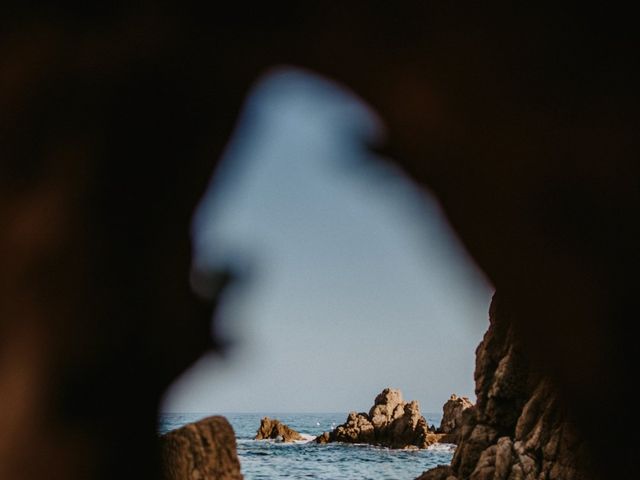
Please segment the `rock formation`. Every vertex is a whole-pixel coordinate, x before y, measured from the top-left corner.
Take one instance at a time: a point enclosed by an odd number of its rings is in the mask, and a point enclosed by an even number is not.
[[[560,8],[551,2],[519,2],[518,8],[505,8],[504,2],[413,1],[398,8],[389,2],[314,2],[269,2],[248,12],[240,2],[195,7],[197,2],[168,2],[167,9],[119,8],[105,16],[103,9],[14,1],[3,11],[0,146],[0,399],[0,478],[27,480],[46,478],[69,479],[157,478],[156,409],[164,390],[218,339],[210,340],[212,308],[194,297],[186,280],[192,264],[188,234],[194,208],[216,160],[226,148],[244,96],[261,71],[284,61],[332,77],[362,95],[389,128],[383,156],[398,159],[400,168],[436,195],[443,210],[475,261],[511,306],[514,334],[551,379],[554,393],[570,406],[604,478],[632,478],[636,471],[640,420],[635,409],[635,371],[637,299],[639,226],[638,98],[635,59],[638,42],[633,4],[607,9],[579,5]],[[508,408],[517,416],[497,430],[510,436],[535,386]],[[475,415],[482,426],[492,414],[487,402]],[[207,272],[201,272],[203,288],[222,284]],[[205,299],[217,299],[216,289],[199,288]],[[606,420],[593,429],[596,412],[606,412]],[[355,135],[354,144],[373,145]]]
[[[531,368],[513,331],[513,324],[508,321],[509,312],[503,309],[496,293],[490,311],[490,327],[477,350],[475,378],[478,401],[475,407],[460,410],[456,426],[459,430],[459,443],[450,467],[444,466],[425,472],[419,480],[454,480],[458,479],[485,480],[532,480],[537,479],[560,480],[581,480],[590,478],[590,466],[583,442],[579,441],[575,430],[548,379],[542,377]],[[449,400],[450,413],[454,411],[454,404],[450,404]]]
[[[330,432],[326,432],[315,439],[317,443],[341,442],[350,443],[363,443],[394,448],[425,448],[430,445],[437,442],[440,436],[430,429],[425,419],[420,413],[418,401],[404,402],[400,390],[386,388],[375,398],[375,402],[368,414],[352,412],[348,415],[347,421]]]
[[[443,415],[440,426],[437,431],[439,433],[444,434],[442,438],[439,441],[443,443],[450,443],[457,444],[459,434],[463,421],[463,413],[468,409],[474,407],[467,397],[459,397],[453,393],[450,398],[443,406]]]
[[[255,440],[282,438],[282,442],[291,442],[301,440],[305,440],[300,433],[292,429],[278,420],[267,417],[262,418],[260,426],[256,433]]]
[[[235,435],[230,423],[222,416],[212,416],[187,425],[167,433],[161,437],[161,442],[163,457],[163,475],[165,480],[242,480],[239,461],[237,456]]]

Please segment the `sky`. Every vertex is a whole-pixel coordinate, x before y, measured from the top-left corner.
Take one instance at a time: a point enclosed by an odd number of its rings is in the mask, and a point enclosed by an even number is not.
[[[258,81],[246,101],[235,132],[223,156],[222,163],[194,215],[193,232],[196,264],[210,268],[233,266],[242,279],[225,294],[217,320],[221,332],[233,345],[224,357],[208,353],[172,385],[163,399],[163,412],[341,412],[369,410],[377,393],[386,387],[400,388],[406,400],[419,400],[423,412],[438,412],[452,393],[475,399],[473,377],[475,350],[488,326],[488,307],[493,290],[450,229],[435,198],[413,186],[392,164],[368,151],[367,146],[384,140],[384,125],[373,110],[345,88],[313,73],[285,67],[271,70]]]

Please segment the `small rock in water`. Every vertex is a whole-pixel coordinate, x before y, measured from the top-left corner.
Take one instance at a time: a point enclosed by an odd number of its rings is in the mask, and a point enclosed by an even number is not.
[[[262,418],[260,426],[256,433],[255,440],[268,439],[274,439],[278,441],[287,442],[299,441],[304,439],[300,433],[292,429],[278,420],[267,417]]]

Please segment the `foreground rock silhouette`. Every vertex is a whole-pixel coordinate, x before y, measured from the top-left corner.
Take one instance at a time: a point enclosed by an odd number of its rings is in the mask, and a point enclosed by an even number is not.
[[[589,473],[592,466],[584,441],[579,440],[573,426],[559,402],[550,381],[532,370],[509,321],[509,311],[501,304],[500,297],[495,294],[490,311],[490,326],[477,350],[475,378],[478,398],[476,406],[458,410],[463,403],[453,397],[444,407],[451,414],[458,409],[454,428],[459,430],[459,443],[450,466],[442,466],[426,472],[416,480],[450,480],[465,479],[478,480],[537,479],[560,480],[574,480],[592,478]],[[443,417],[443,427],[450,428],[454,422],[446,423]]]
[[[255,437],[256,440],[282,438],[282,442],[290,442],[304,440],[301,434],[276,419],[272,419],[268,417],[262,418],[260,426]]]
[[[167,433],[161,437],[162,454],[164,467],[163,474],[165,480],[242,480],[240,465],[237,454],[235,434],[232,427],[224,417],[218,416],[212,416],[187,425]]]
[[[363,443],[394,448],[425,448],[439,440],[439,435],[430,430],[425,419],[420,413],[418,401],[404,402],[400,390],[396,389],[386,388],[376,397],[374,404],[368,414],[352,412],[348,415],[347,421],[330,432],[325,432],[316,438],[317,443],[343,442],[348,443]]]

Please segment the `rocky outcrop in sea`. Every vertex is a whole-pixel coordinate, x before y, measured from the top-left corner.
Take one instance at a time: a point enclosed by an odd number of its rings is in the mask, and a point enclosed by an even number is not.
[[[467,397],[458,397],[457,395],[453,394],[443,407],[443,415],[438,432],[446,435],[439,441],[444,442],[458,444],[458,438],[463,422],[463,413],[468,409],[472,408],[474,406]]]
[[[160,439],[163,457],[163,474],[165,480],[242,480],[240,465],[237,454],[235,433],[228,421],[223,416],[211,416],[164,434]]]
[[[260,426],[256,433],[255,440],[272,439],[276,439],[281,438],[283,442],[290,442],[304,440],[304,437],[298,432],[292,429],[278,420],[265,417],[261,419]]]
[[[424,417],[421,415],[418,401],[405,402],[399,389],[385,388],[375,399],[374,404],[368,413],[361,413],[351,412],[344,424],[340,425],[330,432],[326,432],[316,438],[317,443],[343,442],[348,443],[363,443],[400,449],[405,448],[425,448],[432,444],[437,442],[440,436],[430,429]]]
[[[513,323],[509,321],[509,312],[504,309],[495,295],[490,310],[490,326],[477,350],[475,375],[477,399],[477,406],[462,409],[456,416],[455,428],[459,430],[459,442],[451,466],[443,466],[427,471],[415,480],[456,480],[460,479],[481,480],[582,480],[592,478],[588,473],[591,465],[583,442],[579,440],[549,380],[536,373],[531,367],[513,331]],[[451,406],[451,412],[458,409]]]

